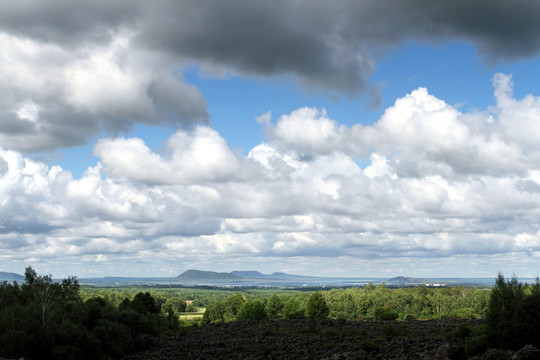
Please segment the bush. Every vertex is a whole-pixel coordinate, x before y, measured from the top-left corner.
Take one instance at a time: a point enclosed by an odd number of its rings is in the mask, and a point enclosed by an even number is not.
[[[465,347],[465,351],[468,356],[474,356],[482,354],[486,351],[488,344],[488,338],[486,334],[480,334],[466,339],[464,347]]]
[[[405,314],[404,321],[412,321],[416,320],[416,317],[414,315],[408,314],[406,316]]]
[[[467,307],[469,308],[462,308],[456,309],[451,311],[451,315],[455,318],[464,319],[472,319],[476,317],[476,310],[473,308]]]
[[[376,308],[374,313],[376,320],[396,320],[398,317],[398,313],[394,310],[387,306],[382,306],[384,307],[380,307]]]
[[[484,359],[489,360],[508,360],[512,359],[511,355],[507,352],[503,350],[497,349],[488,349],[484,355]]]

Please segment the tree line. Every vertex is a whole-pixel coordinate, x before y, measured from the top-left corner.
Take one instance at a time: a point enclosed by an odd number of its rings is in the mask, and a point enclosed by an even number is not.
[[[423,286],[406,288],[390,289],[383,284],[376,285],[368,284],[362,288],[333,289],[325,291],[318,291],[307,294],[300,292],[292,295],[282,294],[274,294],[268,298],[248,296],[239,293],[223,298],[217,298],[208,304],[203,319],[204,324],[237,320],[267,318],[271,319],[314,318],[327,317],[340,320],[369,320],[424,319],[457,318],[466,319],[483,318],[486,312],[490,291],[458,286],[454,287],[434,289]]]
[[[383,284],[352,288],[305,291],[278,289],[263,290],[245,289],[161,289],[129,288],[115,289],[82,288],[76,277],[69,277],[59,282],[53,280],[51,275],[39,275],[29,266],[25,272],[25,280],[23,284],[5,282],[0,284],[0,357],[34,359],[89,359],[104,358],[117,359],[148,345],[149,336],[182,329],[181,314],[190,311],[205,310],[200,321],[192,321],[190,325],[205,325],[230,321],[316,318],[328,318],[340,321],[385,320],[422,320],[448,318],[471,319],[485,319],[485,325],[475,328],[466,326],[456,330],[466,341],[466,348],[469,355],[480,353],[490,347],[516,349],[527,343],[540,346],[540,282],[530,285],[521,283],[514,277],[507,281],[500,273],[492,290],[482,290],[471,287],[428,288],[423,286],[407,288],[389,289]]]

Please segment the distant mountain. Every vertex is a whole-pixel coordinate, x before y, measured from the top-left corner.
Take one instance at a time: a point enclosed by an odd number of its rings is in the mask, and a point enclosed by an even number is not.
[[[316,277],[301,275],[293,275],[282,272],[275,272],[271,274],[263,274],[258,271],[242,271],[234,270],[230,274],[242,277],[248,279],[255,279],[278,280],[300,280],[319,279]]]
[[[239,276],[229,273],[223,273],[225,272],[220,273],[211,271],[205,271],[189,269],[175,278],[178,281],[191,281],[189,282],[198,281],[235,281],[244,279],[243,277]]]
[[[230,274],[241,277],[245,278],[249,278],[254,279],[264,278],[268,277],[268,275],[260,273],[259,271],[243,271],[235,270],[231,272],[230,273]]]
[[[164,286],[208,286],[227,287],[231,286],[298,287],[315,286],[328,287],[363,286],[369,283],[378,284],[385,283],[397,287],[403,286],[422,285],[437,287],[461,285],[491,288],[494,282],[494,278],[449,278],[427,279],[399,276],[391,279],[368,277],[322,277],[299,275],[293,275],[281,272],[275,272],[271,274],[263,274],[256,270],[246,271],[235,270],[229,273],[223,272],[204,271],[191,269],[176,277],[157,277],[147,278],[111,276],[100,278],[79,278],[80,284],[99,286],[123,286],[127,285]],[[0,272],[0,282],[7,278],[12,281],[13,275],[18,282],[24,282],[24,277],[16,274]],[[535,279],[529,279],[532,283]]]
[[[388,280],[388,283],[408,284],[423,284],[427,282],[427,280],[419,278],[406,277],[402,276],[397,276],[399,277],[395,277]]]
[[[25,280],[25,277],[21,275],[15,273],[5,272],[0,272],[0,281],[7,281],[11,282],[14,281],[21,282]]]

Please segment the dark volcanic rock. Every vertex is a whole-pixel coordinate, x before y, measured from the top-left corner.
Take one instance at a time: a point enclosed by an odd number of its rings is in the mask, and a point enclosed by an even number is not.
[[[126,360],[221,359],[375,359],[464,359],[463,345],[456,340],[448,342],[443,339],[463,322],[479,325],[483,322],[476,320],[463,321],[457,320],[411,321],[405,322],[377,321],[340,322],[332,320],[304,320],[242,321],[191,328],[187,328],[182,332],[165,337],[155,338],[153,346],[145,351],[129,356]]]
[[[439,360],[463,360],[467,359],[464,347],[462,343],[454,342],[448,342],[440,346],[435,353],[434,359]]]
[[[540,360],[540,350],[534,346],[532,345],[526,345],[521,349],[516,352],[511,358],[513,360]]]

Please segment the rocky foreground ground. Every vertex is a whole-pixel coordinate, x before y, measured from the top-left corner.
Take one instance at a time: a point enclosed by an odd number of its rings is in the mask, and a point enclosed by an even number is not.
[[[466,359],[464,343],[459,333],[460,324],[467,322],[474,326],[482,325],[482,320],[467,321],[453,320],[410,321],[404,322],[380,321],[340,322],[332,320],[279,320],[277,321],[236,322],[191,328],[187,328],[183,332],[155,339],[152,346],[146,350],[130,356],[124,360],[215,359]],[[496,353],[480,355],[473,359],[510,359],[516,353],[499,351]]]

